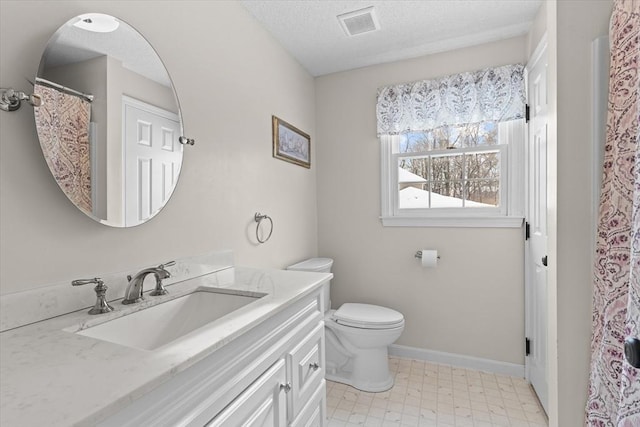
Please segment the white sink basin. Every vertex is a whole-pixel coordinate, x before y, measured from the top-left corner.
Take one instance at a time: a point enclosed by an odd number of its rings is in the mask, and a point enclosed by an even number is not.
[[[208,290],[198,290],[192,293],[106,322],[77,332],[78,334],[135,348],[146,350],[154,350],[179,338],[205,325],[215,321],[252,302],[256,301],[266,294],[258,294],[257,296]]]

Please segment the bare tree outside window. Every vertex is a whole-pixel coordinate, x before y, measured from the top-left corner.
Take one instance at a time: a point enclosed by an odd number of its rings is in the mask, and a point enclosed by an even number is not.
[[[398,166],[414,175],[413,182],[399,182],[400,200],[400,208],[475,207],[495,207],[500,205],[501,168],[500,163],[501,152],[498,139],[498,127],[496,122],[483,122],[458,126],[445,126],[428,131],[405,134],[398,145],[399,153],[408,155],[399,157]]]

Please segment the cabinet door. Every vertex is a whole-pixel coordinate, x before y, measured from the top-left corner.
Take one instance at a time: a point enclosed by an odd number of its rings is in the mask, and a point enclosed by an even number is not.
[[[286,425],[286,406],[285,389],[280,386],[286,384],[286,376],[285,361],[280,359],[232,402],[229,406],[208,423],[206,427],[227,427],[231,426],[256,427],[278,427]]]
[[[324,378],[324,324],[320,323],[287,356],[288,361],[291,371],[292,390],[290,394],[290,398],[291,406],[289,416],[290,419],[295,419],[302,408],[311,398]]]
[[[291,427],[322,427],[326,425],[326,384],[323,379],[320,384],[313,394],[311,398],[300,412],[299,416],[291,423]]]

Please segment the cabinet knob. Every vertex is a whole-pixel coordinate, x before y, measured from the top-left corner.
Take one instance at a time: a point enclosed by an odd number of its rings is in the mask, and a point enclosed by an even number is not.
[[[315,370],[319,369],[320,365],[316,362],[312,363],[308,366],[311,368],[315,371]]]
[[[287,384],[280,384],[280,389],[285,391],[285,393],[288,393],[291,389],[292,387],[290,382],[285,383]]]

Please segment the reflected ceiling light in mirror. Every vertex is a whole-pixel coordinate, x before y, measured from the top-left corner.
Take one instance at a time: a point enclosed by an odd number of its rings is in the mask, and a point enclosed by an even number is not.
[[[119,22],[113,17],[108,15],[97,13],[90,13],[88,14],[80,15],[78,21],[72,25],[84,30],[100,33],[106,33],[115,31],[119,26]]]

